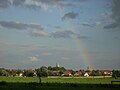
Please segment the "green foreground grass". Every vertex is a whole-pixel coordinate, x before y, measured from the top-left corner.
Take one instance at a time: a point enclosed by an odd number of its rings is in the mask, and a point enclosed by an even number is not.
[[[2,86],[0,83],[0,90],[67,90],[65,89],[70,90],[119,90],[120,89],[120,85],[116,84],[115,85],[107,84],[79,84],[65,83],[43,83],[41,84],[37,83],[33,82],[35,83],[2,83]]]
[[[42,84],[39,83],[39,78],[35,77],[0,77],[0,90],[22,90],[20,89],[25,90],[34,90],[32,89],[37,90],[66,90],[64,89],[73,90],[119,90],[120,88],[120,82],[115,83],[111,85],[111,81],[120,80],[120,78],[116,79],[112,78],[104,78],[106,79],[102,78],[80,78],[82,77],[78,78],[73,77],[67,78],[64,77],[60,78],[62,77],[52,78],[41,78],[42,80]]]
[[[83,78],[79,77],[81,78],[77,77],[78,78],[72,77],[67,77],[69,78],[63,77],[58,77],[56,78],[41,78],[42,82],[44,83],[48,82],[46,83],[71,83],[86,84],[111,84],[111,80],[112,81],[118,80],[117,81],[119,80],[120,82],[120,78],[117,79],[113,78]],[[20,82],[21,84],[21,82],[25,83],[34,82],[39,83],[39,78],[37,77],[7,77],[1,76],[0,79],[0,83],[1,81],[10,82]],[[120,84],[119,81],[118,84]]]

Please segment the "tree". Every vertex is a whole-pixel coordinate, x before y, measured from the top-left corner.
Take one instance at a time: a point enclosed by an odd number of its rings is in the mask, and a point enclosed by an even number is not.
[[[95,70],[92,70],[91,77],[92,75],[94,79],[95,74]]]
[[[53,73],[49,70],[48,72],[48,76],[53,76]]]
[[[53,70],[60,70],[60,67],[53,67]]]
[[[120,76],[120,70],[113,70],[112,73],[112,77],[115,77],[116,80],[118,76],[119,78]]]
[[[24,74],[23,72],[24,76],[33,77],[34,75],[34,71],[32,70],[24,70]]]
[[[9,76],[9,73],[5,70],[0,70],[0,76]]]
[[[60,70],[59,75],[60,76],[64,73],[62,72],[64,71]]]
[[[61,67],[59,68],[63,71],[65,71],[67,70],[63,67]]]
[[[85,70],[80,70],[81,72],[81,76],[84,76]]]
[[[18,74],[23,73],[23,71],[19,69],[17,71],[16,69],[16,74],[20,75]],[[31,70],[31,72],[32,72],[32,71]]]
[[[102,75],[99,70],[96,70],[95,72],[96,76],[101,76]]]
[[[36,69],[36,72],[38,76],[43,77],[47,77],[48,76],[48,72],[47,67],[43,66],[40,68]]]
[[[74,70],[70,70],[72,75],[74,76],[75,72]]]
[[[48,66],[48,70],[53,70],[52,66]]]
[[[39,77],[39,82],[41,85],[41,77],[47,77],[48,76],[48,72],[47,67],[43,66],[40,68],[36,69],[37,76]]]
[[[105,73],[103,72],[101,72],[102,75],[105,80]]]

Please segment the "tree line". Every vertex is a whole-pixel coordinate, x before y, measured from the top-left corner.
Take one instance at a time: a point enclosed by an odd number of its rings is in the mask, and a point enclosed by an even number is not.
[[[72,70],[67,70],[66,68],[62,67],[54,67],[50,66],[46,67],[47,66],[41,66],[40,68],[34,69],[22,69],[24,70],[20,69],[10,69],[0,68],[0,76],[14,76],[12,77],[16,76],[31,77],[37,76],[40,77],[55,76],[60,76],[64,74],[64,72],[68,71],[71,72],[72,75],[75,75],[75,73],[80,72],[81,73],[80,76],[83,76],[85,72],[89,72],[90,76],[104,76],[105,74],[100,72],[100,70],[91,70],[93,71],[87,70],[80,70],[76,71],[71,69]],[[120,70],[112,70],[112,77],[116,77],[114,78],[120,77]]]
[[[20,75],[24,77],[24,76],[31,77],[36,76],[45,77],[50,76],[55,74],[50,71],[58,71],[56,70],[62,71],[58,73],[62,73],[67,70],[63,67],[54,67],[50,66],[46,67],[47,66],[41,66],[40,68],[36,69],[10,69],[0,68],[0,76],[20,76]]]

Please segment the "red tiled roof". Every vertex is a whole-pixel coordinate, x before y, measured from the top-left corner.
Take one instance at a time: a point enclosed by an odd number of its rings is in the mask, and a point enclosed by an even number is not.
[[[50,72],[56,73],[60,72],[60,70],[54,70]]]
[[[100,70],[100,72],[112,72],[109,70]]]
[[[63,73],[66,75],[70,75],[72,73],[68,71],[67,71]]]

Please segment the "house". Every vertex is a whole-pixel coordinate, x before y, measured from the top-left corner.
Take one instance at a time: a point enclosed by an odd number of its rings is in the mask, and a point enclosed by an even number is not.
[[[35,71],[33,75],[35,78],[37,75],[37,73]]]
[[[89,77],[89,74],[87,72],[83,75],[86,77]]]
[[[54,76],[59,76],[60,70],[50,70],[50,71],[53,77]]]
[[[74,76],[81,76],[82,72],[78,71],[76,72],[75,72]]]
[[[64,76],[72,76],[72,73],[70,71],[66,71],[61,75]]]
[[[21,77],[24,75],[21,73],[18,75]]]
[[[101,73],[105,75],[112,75],[112,71],[108,70],[100,70]]]

